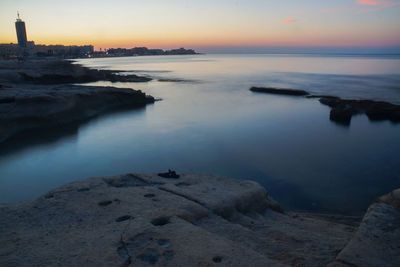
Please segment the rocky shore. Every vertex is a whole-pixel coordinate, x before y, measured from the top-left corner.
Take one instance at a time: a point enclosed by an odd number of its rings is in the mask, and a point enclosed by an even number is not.
[[[101,80],[115,82],[145,82],[152,79],[133,75],[119,75],[113,71],[93,70],[72,63],[68,61],[52,60],[40,60],[23,62],[13,61],[0,61],[0,143],[16,134],[31,129],[48,128],[87,120],[102,113],[124,108],[138,108],[154,102],[154,98],[140,91],[110,87],[73,85],[75,83],[93,82]]]
[[[29,60],[20,62],[16,61],[7,60],[0,61],[0,81],[3,82],[5,81],[17,83],[44,84],[82,83],[102,81],[121,82],[147,82],[153,79],[149,77],[140,76],[129,74],[131,75],[123,75],[123,71],[102,70],[92,69],[76,64],[72,61],[56,59],[43,59],[41,60]]]
[[[318,98],[321,104],[327,105],[331,108],[330,115],[330,120],[343,125],[350,125],[352,116],[359,114],[364,114],[372,121],[377,121],[388,120],[394,123],[400,123],[400,106],[382,101],[364,100],[354,100],[342,99],[338,97],[326,95],[312,95],[304,90],[287,89],[275,88],[251,87],[250,91],[258,93],[263,93],[281,95],[300,96],[304,96],[308,98]]]
[[[268,195],[267,191],[256,182],[209,175],[179,174],[174,175],[132,174],[87,179],[62,186],[30,202],[0,205],[0,266],[200,266],[396,266],[400,260],[400,189],[378,199],[370,207],[362,220],[352,217],[299,213],[286,211]]]

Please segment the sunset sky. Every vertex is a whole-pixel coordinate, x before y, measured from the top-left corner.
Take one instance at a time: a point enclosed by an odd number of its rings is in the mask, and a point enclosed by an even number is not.
[[[92,44],[97,48],[145,46],[155,48],[190,47],[194,48],[226,46],[337,46],[400,46],[400,0],[340,0],[332,1],[310,0],[192,0],[117,0],[111,1],[93,0],[79,1],[75,0],[63,1],[39,0],[0,0],[0,43],[17,43],[14,24],[18,10],[26,23],[28,38],[38,44]]]

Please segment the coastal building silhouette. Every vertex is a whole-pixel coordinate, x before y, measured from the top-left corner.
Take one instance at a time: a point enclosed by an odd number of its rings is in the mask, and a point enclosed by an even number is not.
[[[25,22],[20,19],[19,13],[17,13],[17,19],[15,23],[16,30],[18,42],[18,45],[21,47],[26,47],[27,45],[27,36],[26,31]]]

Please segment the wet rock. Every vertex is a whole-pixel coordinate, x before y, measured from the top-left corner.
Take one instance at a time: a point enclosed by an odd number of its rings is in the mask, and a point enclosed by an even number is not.
[[[289,89],[276,88],[266,87],[252,87],[251,86],[250,91],[254,92],[263,93],[273,94],[282,95],[300,96],[304,96],[309,95],[309,93],[303,90]]]

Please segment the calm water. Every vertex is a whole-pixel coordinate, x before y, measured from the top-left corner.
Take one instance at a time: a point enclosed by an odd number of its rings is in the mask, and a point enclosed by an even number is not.
[[[59,185],[91,176],[100,176],[131,172],[160,172],[170,168],[182,172],[214,173],[239,178],[256,180],[266,187],[272,196],[288,208],[329,212],[361,213],[374,198],[400,187],[400,125],[387,122],[371,122],[363,115],[353,117],[350,127],[344,127],[329,121],[329,108],[322,105],[315,99],[249,93],[250,86],[274,86],[301,89],[314,93],[336,95],[346,98],[363,98],[384,100],[400,104],[400,58],[374,57],[278,55],[198,55],[192,56],[139,57],[79,60],[82,64],[92,67],[128,71],[157,78],[153,82],[140,84],[116,83],[112,86],[140,89],[163,100],[142,109],[105,115],[82,125],[56,132],[50,131],[35,134],[33,138],[26,137],[21,141],[3,147],[0,152],[0,202],[11,202],[32,199]],[[184,82],[159,82],[159,78],[184,79]],[[95,85],[112,85],[104,82]]]

